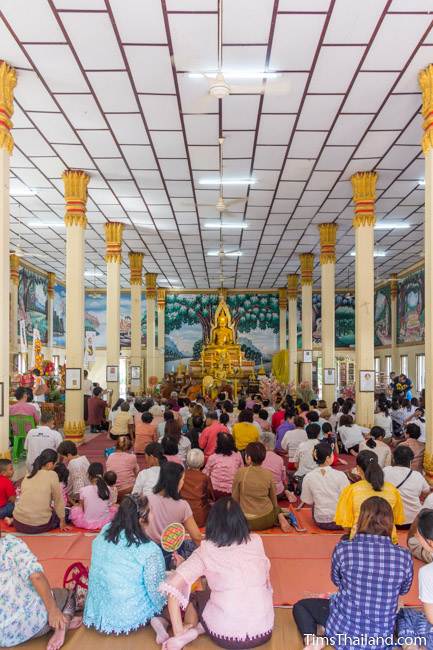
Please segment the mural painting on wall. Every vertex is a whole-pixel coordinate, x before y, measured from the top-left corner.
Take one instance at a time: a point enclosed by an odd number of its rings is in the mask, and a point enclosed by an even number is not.
[[[106,292],[89,292],[87,291],[85,295],[85,331],[92,331],[96,332],[96,349],[106,348],[106,330],[107,324],[106,301]],[[130,292],[121,292],[120,303],[120,347],[129,347],[131,340],[131,314],[130,309],[131,307]],[[145,292],[142,292],[142,317],[141,322],[142,338],[142,342],[145,343],[146,320]]]
[[[32,343],[33,337],[33,329],[35,328],[39,330],[41,342],[47,344],[47,318],[48,296],[48,282],[47,277],[32,270],[22,265],[19,270],[18,301],[18,320],[24,320],[26,329],[27,341]]]
[[[212,319],[219,300],[217,294],[168,294],[166,300],[165,325],[166,334],[165,345],[165,372],[173,371],[181,363],[187,365],[191,359],[199,359],[204,341],[209,338]],[[279,350],[279,315],[278,296],[274,294],[237,294],[228,296],[227,300],[237,331],[238,341],[247,359],[254,360],[257,368],[262,362],[266,369],[270,368],[272,355]]]
[[[374,309],[374,318],[375,346],[382,346],[391,345],[391,292],[389,284],[375,290]]]
[[[63,285],[57,284],[54,288],[53,320],[53,345],[61,347],[65,346],[65,341],[66,309],[66,289]]]
[[[350,293],[336,293],[335,298],[335,346],[340,348],[354,346],[355,340],[355,302],[354,295]],[[321,293],[313,293],[312,302],[312,330],[313,346],[320,346],[321,342]],[[298,349],[302,349],[302,300],[299,295],[297,302],[297,343]]]
[[[424,338],[425,317],[424,310],[424,270],[422,269],[406,276],[398,282],[397,313],[397,343],[399,344],[423,342]]]

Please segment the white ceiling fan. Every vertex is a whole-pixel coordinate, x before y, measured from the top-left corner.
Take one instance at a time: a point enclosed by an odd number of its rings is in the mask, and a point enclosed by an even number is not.
[[[223,0],[220,0],[218,14],[218,71],[189,72],[189,78],[206,79],[208,82],[208,94],[203,96],[196,107],[201,112],[205,112],[209,104],[212,99],[222,99],[230,95],[239,94],[270,94],[285,95],[290,92],[290,85],[287,79],[279,80],[280,75],[274,72],[265,70],[256,71],[252,70],[237,71],[235,70],[223,70],[222,59],[222,33],[223,11]],[[231,79],[248,82],[254,79],[260,80],[260,82],[255,84],[250,85],[241,83],[228,83],[227,79]]]

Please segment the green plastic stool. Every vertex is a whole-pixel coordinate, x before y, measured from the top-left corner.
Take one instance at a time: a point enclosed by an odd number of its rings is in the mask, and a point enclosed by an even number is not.
[[[36,424],[33,416],[29,415],[15,415],[9,417],[11,435],[13,443],[12,456],[13,462],[18,462],[21,456],[25,456],[24,443],[27,434],[26,425],[30,425],[32,429],[35,428]]]

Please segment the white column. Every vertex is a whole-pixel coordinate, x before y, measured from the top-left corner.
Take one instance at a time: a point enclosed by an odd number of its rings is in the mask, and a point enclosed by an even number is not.
[[[120,326],[120,268],[122,257],[121,249],[122,245],[122,236],[124,225],[118,222],[107,222],[105,225],[106,249],[106,254],[105,258],[107,266],[107,316],[106,361],[107,367],[117,367],[117,381],[107,381],[107,389],[112,390],[112,404],[119,398]]]
[[[313,345],[312,338],[312,287],[313,275],[314,255],[311,253],[304,253],[300,255],[301,279],[302,305],[302,352],[309,350],[312,354]],[[312,386],[312,362],[304,362],[304,357],[302,360],[302,381],[307,382]]]
[[[364,389],[369,386],[361,387],[361,374],[367,372],[374,377],[374,251],[375,195],[377,176],[377,172],[360,172],[352,176],[353,198],[355,205],[355,213],[353,221],[353,226],[355,230],[355,338],[356,368],[355,372],[356,390],[356,420],[361,426],[370,427],[374,424],[374,383],[371,391]]]
[[[338,226],[335,223],[319,224],[321,251],[320,257],[321,273],[321,325],[322,369],[322,395],[328,406],[329,409],[335,400],[336,365],[335,362],[335,269],[336,257],[335,252],[336,238]],[[332,384],[328,383],[329,379],[331,373],[325,373],[325,370],[333,370],[334,380]]]
[[[166,289],[162,288],[158,288],[157,292],[158,336],[158,346],[159,360],[157,376],[160,381],[164,378],[165,370],[165,309]]]
[[[84,413],[84,394],[82,386],[83,377],[84,325],[84,277],[85,231],[87,224],[86,212],[87,190],[89,175],[82,171],[68,170],[63,173],[66,207],[65,221],[66,229],[66,272],[65,276],[66,294],[66,372],[72,368],[80,377],[81,388],[77,389],[72,386],[66,389],[65,416],[64,433],[66,438],[79,442],[83,440],[85,430]]]
[[[53,328],[54,306],[54,289],[56,281],[55,273],[49,272],[48,275],[48,288],[47,295],[48,293],[47,326],[47,352],[46,356],[49,361],[52,361],[53,351]]]
[[[424,232],[425,262],[425,360],[426,364],[425,373],[425,406],[426,428],[426,441],[424,461],[424,468],[429,481],[433,483],[433,433],[432,429],[433,417],[433,316],[432,312],[433,306],[433,63],[419,73],[419,81],[422,91],[423,101],[422,108],[424,136],[422,142],[422,147],[425,158],[425,209]]]
[[[146,390],[148,390],[150,386],[149,379],[155,376],[155,313],[156,291],[156,286],[157,274],[153,273],[146,273],[145,277],[146,285],[146,360]]]
[[[130,384],[131,390],[141,392],[143,385],[143,368],[141,348],[141,342],[142,338],[141,331],[141,313],[142,275],[143,253],[135,252],[129,252],[130,272],[131,302],[131,338],[130,367],[140,368],[140,378],[136,379],[131,376]]]
[[[280,288],[279,291],[279,346],[280,350],[287,350],[287,288]]]
[[[287,279],[288,305],[288,325],[289,331],[288,336],[289,358],[289,382],[296,387],[297,379],[297,358],[298,354],[297,341],[297,309],[298,287],[298,274],[288,274]]]
[[[0,303],[3,307],[0,319],[0,373],[0,458],[10,458],[9,445],[9,397],[10,331],[9,316],[10,272],[9,244],[10,240],[10,185],[9,160],[13,150],[14,141],[10,132],[12,126],[11,117],[13,113],[13,93],[16,83],[16,72],[6,62],[0,61],[0,112],[1,116],[0,127]]]

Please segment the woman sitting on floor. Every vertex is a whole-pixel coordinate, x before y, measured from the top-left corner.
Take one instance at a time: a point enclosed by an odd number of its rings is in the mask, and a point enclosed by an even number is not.
[[[167,526],[173,523],[182,523],[193,542],[186,540],[178,552],[181,556],[188,555],[195,546],[201,544],[201,535],[190,506],[180,495],[184,481],[184,469],[179,463],[167,462],[160,466],[160,474],[158,482],[155,486],[152,494],[148,497],[152,513],[151,519],[147,531],[148,536],[158,544],[160,544],[161,534]],[[171,564],[172,554],[163,551],[168,569]]]
[[[346,487],[340,495],[335,516],[335,523],[348,531],[352,539],[356,533],[359,514],[362,503],[371,496],[380,496],[390,504],[394,515],[394,524],[399,525],[404,524],[405,517],[402,500],[399,492],[395,486],[384,481],[384,473],[378,462],[377,455],[372,451],[366,450],[359,453],[356,458],[357,472],[361,480]],[[399,543],[394,525],[392,538],[394,543]]]
[[[288,532],[290,527],[277,503],[273,477],[272,473],[261,466],[266,456],[266,449],[262,443],[258,442],[247,445],[245,452],[246,467],[239,469],[234,478],[232,493],[233,498],[239,503],[252,530],[264,530],[279,525],[284,532]]]
[[[116,442],[116,451],[107,458],[106,465],[107,471],[114,471],[117,476],[116,486],[118,490],[118,499],[119,503],[125,495],[131,492],[135,482],[139,469],[136,456],[130,452],[132,445],[131,440],[126,436],[120,436]]]
[[[211,509],[207,522],[205,539],[197,550],[161,583],[160,590],[168,595],[168,608],[174,635],[164,646],[164,650],[179,650],[205,632],[218,647],[234,649],[246,649],[260,646],[271,638],[274,621],[274,615],[269,573],[271,564],[265,554],[261,537],[250,533],[248,525],[240,507],[233,499],[225,498],[219,500]],[[191,592],[191,588],[195,581],[203,575],[207,580],[207,590]],[[186,611],[182,621],[181,608]]]
[[[330,598],[310,598],[299,601],[294,605],[293,614],[298,629],[303,637],[306,648],[313,650],[325,645],[317,636],[318,626],[324,627],[326,637],[336,639],[331,647],[341,650],[355,646],[360,649],[375,648],[390,648],[385,638],[393,638],[397,615],[399,596],[409,592],[413,577],[413,563],[408,551],[392,543],[393,513],[390,505],[383,499],[377,496],[366,499],[360,509],[357,532],[353,540],[341,540],[334,549],[332,557],[331,579],[339,591]],[[368,641],[363,645],[361,636]],[[343,642],[337,642],[340,634]],[[344,642],[345,634],[348,640]]]
[[[191,441],[186,436],[181,433],[181,426],[179,422],[175,420],[168,420],[165,425],[164,434],[164,438],[169,438],[175,441],[178,447],[178,454],[183,464],[185,464],[186,460],[187,454],[191,448]]]
[[[58,453],[51,449],[46,449],[34,460],[32,472],[23,479],[21,486],[21,492],[20,497],[15,506],[13,514],[13,522],[17,532],[28,534],[38,534],[47,532],[53,529],[68,530],[65,524],[65,506],[58,476],[53,470],[54,466],[58,459]]]
[[[425,447],[425,443],[420,442],[419,440],[421,436],[421,430],[419,426],[413,423],[409,423],[406,428],[406,438],[398,444],[409,447],[412,451],[414,455],[414,458],[411,464],[411,469],[421,472],[423,471],[423,466]]]
[[[112,522],[103,528],[92,544],[92,550],[88,589],[83,620],[85,627],[93,627],[106,634],[126,634],[146,625],[149,621],[157,633],[157,642],[162,643],[167,636],[157,617],[165,607],[165,598],[158,590],[159,585],[165,578],[165,567],[163,555],[158,545],[151,541],[147,532],[151,515],[148,499],[144,497],[135,497],[128,495],[122,502],[117,513]]]
[[[153,489],[159,480],[160,471],[160,467],[162,464],[167,462],[162,446],[158,443],[154,442],[147,445],[145,449],[145,456],[146,468],[140,471],[137,477],[133,488],[132,493],[139,496],[148,496],[153,493]]]
[[[236,473],[243,465],[242,455],[236,449],[233,437],[230,433],[220,432],[217,436],[217,446],[215,451],[208,459],[203,472],[210,477],[215,499],[217,499],[231,495],[233,480]]]
[[[379,426],[373,426],[367,440],[359,445],[359,451],[370,450],[377,454],[379,466],[383,468],[391,465],[392,459],[392,455],[390,446],[384,442],[385,432],[383,428]]]
[[[262,467],[269,470],[272,474],[274,482],[275,490],[278,500],[284,499],[293,500],[293,495],[287,489],[287,473],[283,458],[274,452],[275,444],[275,435],[269,431],[263,433],[261,441],[266,450],[266,457],[262,464]]]
[[[134,419],[130,412],[130,407],[129,402],[125,401],[120,405],[120,409],[114,414],[112,424],[110,428],[110,438],[116,441],[121,436],[129,436],[132,440],[134,432]]]
[[[312,516],[315,523],[318,527],[327,530],[341,530],[341,527],[336,524],[334,520],[338,500],[341,493],[349,484],[347,477],[343,472],[335,470],[331,466],[333,462],[334,453],[331,445],[326,442],[321,442],[314,447],[313,456],[318,466],[304,477],[302,484],[301,502],[298,509],[302,508],[303,504],[307,504],[312,505]]]
[[[111,504],[111,495],[109,487],[106,482],[103,475],[103,466],[100,462],[95,462],[90,464],[88,471],[90,485],[81,489],[80,494],[80,504],[72,508],[70,512],[70,520],[76,527],[85,529],[98,530],[111,521],[117,512],[117,506]]]
[[[364,433],[368,433],[369,429],[362,429],[359,425],[355,424],[352,415],[348,414],[346,415],[342,415],[338,427],[338,432],[343,446],[346,452],[353,455],[357,454],[359,450],[359,445],[365,441]]]
[[[77,628],[81,623],[81,617],[75,617],[75,592],[64,589],[51,588],[40,564],[23,540],[13,535],[7,535],[0,538],[0,647],[12,647],[43,636],[54,631],[47,644],[47,650],[58,650],[63,646],[67,630]]]
[[[211,482],[208,476],[201,471],[205,461],[203,452],[200,448],[188,451],[187,460],[187,468],[184,474],[184,481],[180,496],[187,501],[191,507],[194,518],[199,527],[205,527],[211,504],[214,500],[214,496]]]
[[[134,419],[135,425],[135,430],[134,453],[143,454],[147,445],[158,440],[157,425],[153,422],[154,418],[152,414],[148,411],[141,413],[139,411]]]

